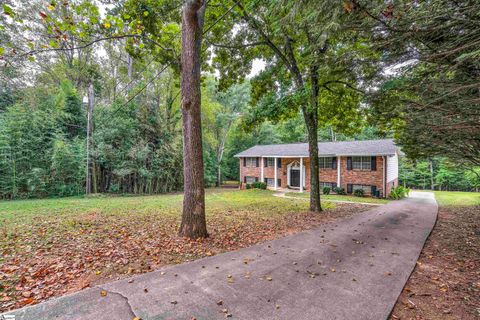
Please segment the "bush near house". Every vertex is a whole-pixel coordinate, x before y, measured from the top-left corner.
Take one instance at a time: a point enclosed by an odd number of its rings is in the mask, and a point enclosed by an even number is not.
[[[338,195],[346,195],[345,189],[341,187],[336,187],[332,190]]]
[[[393,188],[390,193],[389,198],[392,199],[396,200],[404,198],[409,195],[410,189],[408,188],[406,188],[402,186],[398,186],[394,188]]]
[[[331,190],[331,188],[329,187],[323,187],[323,190],[322,191],[324,195],[329,195]]]
[[[267,189],[267,184],[263,182],[253,182],[252,184],[248,184],[246,185],[246,189],[263,189],[263,190]]]
[[[359,197],[364,197],[365,194],[363,189],[355,189],[353,193],[354,196]]]

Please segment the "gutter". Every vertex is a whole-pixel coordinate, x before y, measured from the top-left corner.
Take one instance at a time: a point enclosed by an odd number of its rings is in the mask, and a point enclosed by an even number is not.
[[[319,154],[319,157],[334,157],[361,156],[388,156],[395,155],[395,153],[375,153],[377,154],[368,153],[358,154],[354,153],[350,153],[348,154]],[[300,155],[249,155],[238,154],[233,156],[238,158],[243,157],[265,157],[272,158],[276,157],[281,158],[294,158],[305,157],[309,157],[309,155],[308,154]]]

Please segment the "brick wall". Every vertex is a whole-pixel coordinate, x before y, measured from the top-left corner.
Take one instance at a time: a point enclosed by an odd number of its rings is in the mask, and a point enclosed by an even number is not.
[[[259,165],[258,167],[254,166],[252,167],[245,167],[244,164],[243,158],[240,158],[240,176],[241,188],[245,188],[244,177],[248,176],[257,177],[259,182],[260,180],[261,174],[261,168],[262,162],[260,157],[259,161]]]
[[[340,186],[347,190],[347,184],[358,184],[374,186],[384,194],[383,189],[383,160],[381,156],[376,156],[376,171],[354,170],[347,170],[347,157],[339,157],[341,173]],[[240,171],[241,187],[245,188],[244,179],[245,176],[249,176],[258,177],[258,181],[261,181],[261,166],[263,166],[262,160],[260,158],[258,167],[243,167],[243,158],[240,158]],[[281,179],[280,187],[287,187],[287,169],[288,165],[295,161],[299,162],[299,158],[282,158],[281,163],[281,167],[278,168],[277,179]],[[337,169],[320,169],[320,181],[324,182],[337,183]],[[305,189],[310,190],[310,162],[308,158],[304,158],[303,163],[305,167]],[[264,167],[264,178],[274,178],[274,167]],[[392,182],[387,187],[387,195],[392,187]]]
[[[377,190],[381,190],[382,194],[384,194],[383,189],[383,160],[381,156],[376,156],[376,171],[366,170],[347,170],[347,157],[341,157],[341,161],[340,165],[341,169],[341,181],[340,186],[347,191],[347,184],[358,184],[365,185],[376,186]]]

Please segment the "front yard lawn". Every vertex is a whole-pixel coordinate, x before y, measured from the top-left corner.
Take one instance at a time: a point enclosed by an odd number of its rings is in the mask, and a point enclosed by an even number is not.
[[[308,213],[308,202],[273,197],[270,190],[248,190],[208,189],[206,196],[207,220],[210,235],[208,239],[193,241],[177,236],[183,198],[181,194],[115,197],[103,196],[0,202],[0,312],[40,302],[49,298],[134,274],[146,272],[167,264],[174,264],[237,249],[317,226],[327,221],[361,212],[370,208],[362,205],[324,203],[325,212],[321,214]]]
[[[362,203],[372,203],[385,204],[389,202],[391,200],[386,199],[382,199],[367,197],[359,197],[344,195],[336,195],[332,194],[328,195],[323,195],[322,193],[321,198],[321,200],[326,200],[328,204],[328,200],[343,201],[348,201]],[[302,193],[294,192],[289,192],[291,193],[286,193],[287,196],[294,197],[305,198],[309,199],[310,195],[310,193],[306,192]]]
[[[471,206],[480,205],[480,192],[461,192],[439,191],[434,191],[435,196],[440,206]]]
[[[451,320],[455,319],[470,320],[480,319],[480,194],[471,192],[459,192],[435,191],[436,198],[440,206],[437,223],[425,245],[420,256],[416,267],[397,302],[390,319],[444,319]]]

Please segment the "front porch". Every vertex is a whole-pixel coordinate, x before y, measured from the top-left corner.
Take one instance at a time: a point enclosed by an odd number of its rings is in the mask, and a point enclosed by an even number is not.
[[[278,190],[283,189],[289,191],[289,192],[294,191],[302,192],[306,189],[308,189],[309,183],[309,175],[306,169],[309,165],[308,158],[299,157],[291,158],[265,157],[260,157],[260,181],[267,183],[267,189]],[[268,165],[273,163],[273,168]],[[274,159],[273,161],[269,161],[266,159]]]

